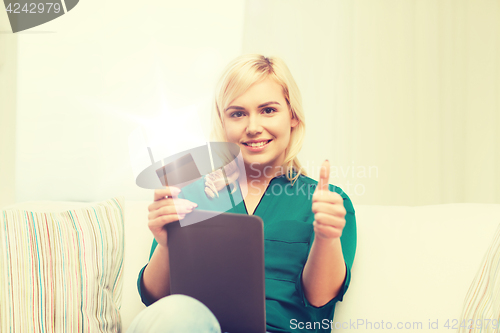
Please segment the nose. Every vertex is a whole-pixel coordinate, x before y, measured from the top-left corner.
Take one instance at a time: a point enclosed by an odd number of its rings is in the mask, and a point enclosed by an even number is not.
[[[246,134],[249,136],[253,136],[262,133],[263,128],[262,127],[260,124],[259,118],[257,115],[253,114],[248,117],[249,118],[248,123],[246,130]]]

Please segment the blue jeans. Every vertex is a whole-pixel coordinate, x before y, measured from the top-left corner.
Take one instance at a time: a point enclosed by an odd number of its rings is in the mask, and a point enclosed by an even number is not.
[[[188,296],[175,294],[165,297],[159,300],[140,312],[133,320],[126,333],[157,333],[178,332],[221,333],[221,328],[216,318],[210,310],[202,303],[194,298]]]
[[[213,313],[202,303],[194,298],[184,295],[175,294],[163,298],[144,309],[135,317],[126,333],[169,333],[173,332],[178,333],[189,333],[193,332],[202,333],[221,333],[220,325]]]

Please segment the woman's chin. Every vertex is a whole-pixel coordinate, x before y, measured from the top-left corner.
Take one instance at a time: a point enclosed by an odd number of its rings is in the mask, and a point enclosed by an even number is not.
[[[251,170],[261,170],[266,167],[271,167],[274,165],[273,160],[269,160],[268,158],[260,158],[251,157],[244,159],[245,163],[246,166],[251,168]]]

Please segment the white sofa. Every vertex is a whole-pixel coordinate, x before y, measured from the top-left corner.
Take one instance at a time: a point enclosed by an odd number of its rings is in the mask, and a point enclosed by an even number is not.
[[[405,332],[428,331],[429,323],[433,323],[431,332],[444,332],[457,331],[444,326],[447,320],[460,319],[465,297],[496,231],[500,224],[500,204],[450,204],[414,207],[398,206],[378,206],[358,205],[354,204],[357,223],[357,248],[352,273],[352,280],[343,302],[338,303],[334,319],[335,331],[346,332],[364,332],[386,330],[394,330],[398,324],[405,326]],[[148,261],[152,238],[147,225],[148,201],[125,201],[125,252],[121,314],[124,333],[133,319],[144,307],[140,300],[136,287],[138,272]],[[86,203],[33,202],[15,205],[27,209],[43,208],[44,211],[82,207]],[[391,329],[386,326],[390,321]],[[422,326],[417,328],[419,321]]]
[[[500,225],[500,204],[446,204],[416,207],[355,205],[358,238],[351,283],[343,301],[337,304],[334,320],[338,328],[334,331],[351,332],[371,331],[368,323],[362,324],[359,320],[374,322],[391,322],[394,330],[398,322],[408,326],[407,322],[422,322],[423,331],[428,328],[429,320],[434,324],[438,319],[438,328],[431,332],[451,332],[444,325],[447,319],[459,319],[467,292],[497,229]],[[125,216],[125,269],[123,302],[121,311],[125,330],[135,315],[144,308],[136,289],[137,273],[148,260],[152,237],[147,226],[147,207],[150,202],[127,202]],[[408,333],[414,329],[404,329]],[[415,326],[415,331],[422,331]],[[360,323],[354,327],[353,322]]]

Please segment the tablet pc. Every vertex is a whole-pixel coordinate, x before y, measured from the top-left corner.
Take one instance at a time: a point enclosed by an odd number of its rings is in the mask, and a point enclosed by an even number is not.
[[[171,294],[184,294],[195,298],[203,303],[211,310],[218,320],[221,326],[222,332],[237,333],[262,333],[266,332],[265,307],[265,281],[263,227],[263,222],[260,217],[246,214],[218,213],[196,209],[187,215],[200,222],[182,227],[179,222],[174,222],[167,225],[167,229],[169,253]]]

